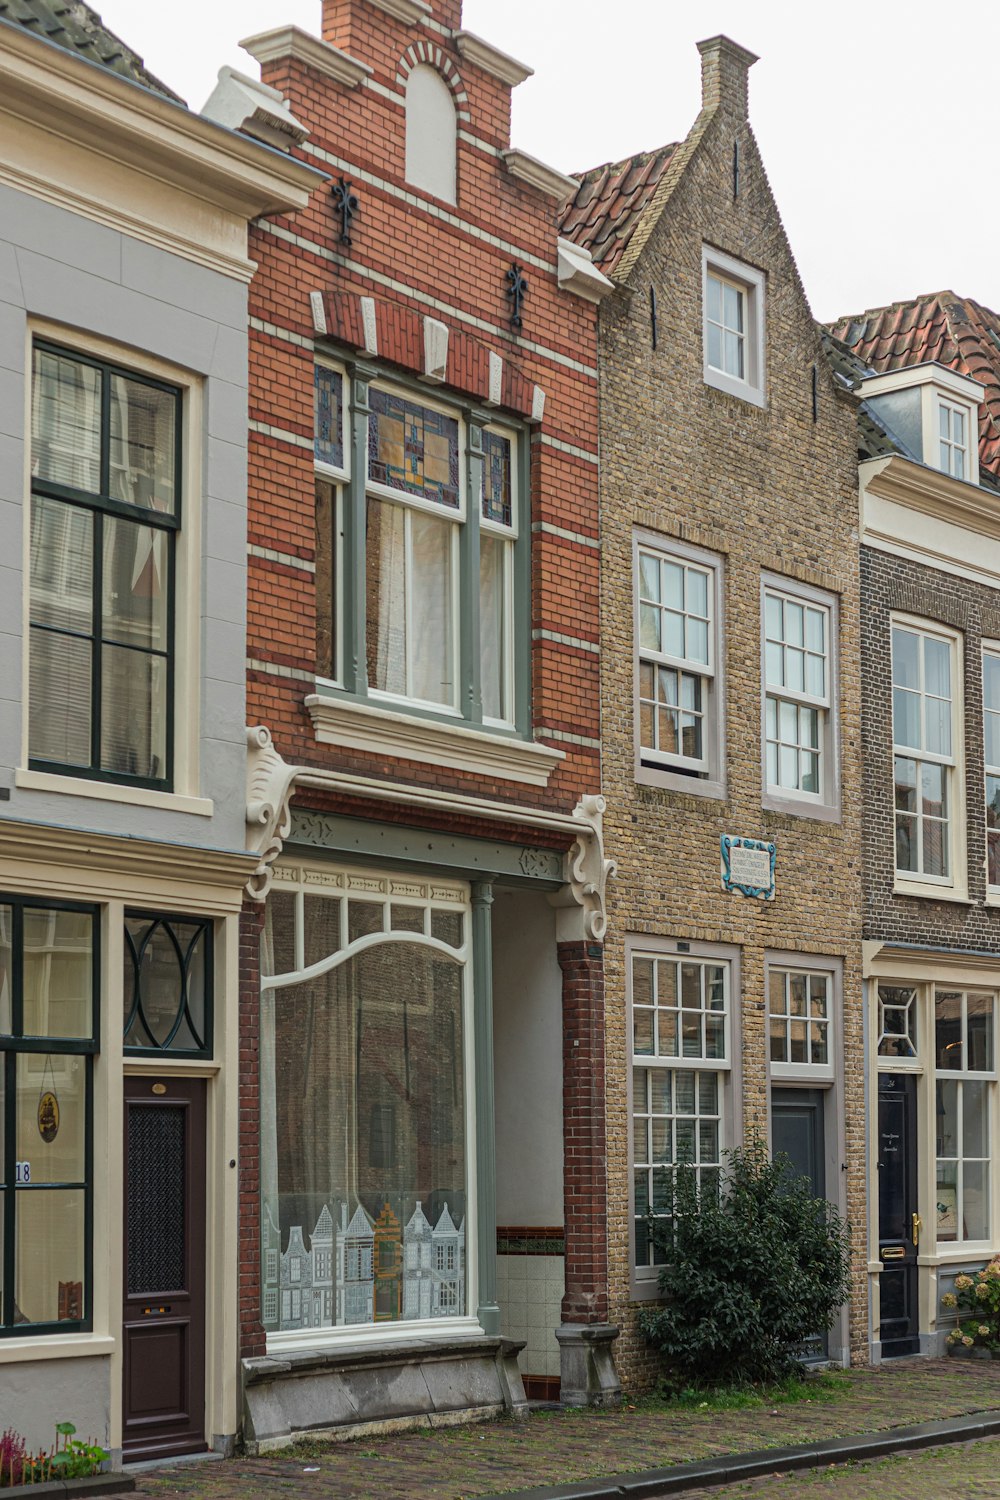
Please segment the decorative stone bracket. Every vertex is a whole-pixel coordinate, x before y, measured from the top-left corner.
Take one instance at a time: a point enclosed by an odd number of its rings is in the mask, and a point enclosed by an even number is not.
[[[258,858],[246,888],[250,898],[263,902],[271,884],[274,863],[280,855],[291,826],[290,802],[298,784],[366,799],[376,799],[496,821],[511,822],[572,834],[573,842],[565,857],[565,884],[548,898],[557,909],[557,941],[603,941],[607,925],[605,905],[607,882],[616,872],[616,863],[605,857],[603,834],[604,797],[592,794],[584,796],[570,816],[455,794],[443,794],[419,787],[402,787],[329,769],[293,765],[285,761],[274,745],[270,731],[264,726],[247,728],[247,846]]]

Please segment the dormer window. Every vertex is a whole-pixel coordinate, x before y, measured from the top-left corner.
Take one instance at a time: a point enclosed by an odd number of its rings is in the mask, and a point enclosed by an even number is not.
[[[938,406],[939,428],[939,466],[942,471],[960,479],[966,478],[968,469],[967,452],[968,412],[964,407],[939,399]]]
[[[940,363],[928,362],[867,377],[861,384],[862,395],[896,447],[907,457],[960,481],[979,484],[979,472],[977,438],[978,408],[984,394],[982,384]]]

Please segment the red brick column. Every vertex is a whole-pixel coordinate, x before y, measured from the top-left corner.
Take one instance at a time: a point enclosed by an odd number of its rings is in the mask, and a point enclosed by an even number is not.
[[[260,1106],[259,1072],[260,944],[264,918],[264,905],[246,898],[240,918],[239,1027],[239,1253],[238,1283],[240,1357],[263,1356],[266,1350],[265,1334],[261,1319]]]
[[[605,1323],[608,1315],[607,1193],[605,1089],[604,978],[602,945],[582,942],[562,942],[557,945],[558,960],[562,970],[565,1289],[561,1310],[564,1323]]]

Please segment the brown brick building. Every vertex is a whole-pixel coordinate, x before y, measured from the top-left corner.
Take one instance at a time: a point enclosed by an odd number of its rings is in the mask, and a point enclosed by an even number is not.
[[[853,1223],[857,1295],[829,1336],[828,1355],[844,1361],[863,1352],[866,1338],[864,1123],[861,958],[860,647],[855,403],[831,376],[747,117],[747,74],[753,55],[720,36],[701,44],[704,104],[682,143],[586,173],[562,220],[565,233],[588,250],[616,287],[600,309],[602,557],[601,684],[605,828],[617,862],[606,948],[610,1316],[623,1329],[615,1353],[623,1384],[648,1379],[650,1365],[634,1323],[637,1302],[656,1295],[656,1253],[647,1238],[644,1214],[666,1207],[675,1163],[693,1160],[705,1181],[727,1148],[757,1134],[790,1154]]]
[[[1000,479],[1000,317],[970,300],[945,292],[840,320],[832,329],[841,376],[861,396],[860,449],[864,791],[864,948],[868,1027],[869,1171],[873,1185],[869,1214],[873,1355],[941,1350],[955,1315],[940,1305],[958,1273],[976,1267],[1000,1248],[1000,1187],[996,1165],[997,1109],[996,1007],[1000,980],[1000,544],[996,513]]]
[[[299,1429],[515,1407],[527,1391],[587,1401],[615,1388],[610,1360],[588,1361],[584,1347],[607,1346],[603,968],[605,863],[600,804],[596,303],[611,287],[578,246],[560,243],[556,209],[574,183],[510,145],[510,91],[530,70],[463,28],[458,0],[324,0],[321,39],[289,26],[246,41],[274,98],[243,119],[329,176],[303,213],[258,222],[250,252],[260,266],[251,291],[248,689],[257,874],[244,919],[240,1325],[248,1441],[277,1444]],[[505,1335],[525,1343],[519,1370]]]

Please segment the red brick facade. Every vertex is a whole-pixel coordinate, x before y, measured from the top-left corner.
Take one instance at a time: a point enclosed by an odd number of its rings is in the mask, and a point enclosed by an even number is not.
[[[354,88],[288,54],[262,62],[263,81],[280,92],[309,136],[295,153],[336,180],[346,179],[360,203],[345,244],[329,186],[317,189],[306,212],[253,225],[249,251],[259,268],[251,285],[248,644],[248,723],[266,725],[287,762],[512,804],[510,823],[480,820],[465,807],[458,816],[312,790],[297,798],[312,808],[514,842],[567,848],[571,835],[518,821],[517,806],[566,815],[599,785],[599,530],[597,464],[596,306],[557,286],[557,201],[511,173],[500,153],[509,147],[511,87],[461,53],[452,33],[461,27],[460,0],[433,0],[431,18],[406,24],[370,0],[323,0],[323,39],[372,71]],[[317,588],[313,451],[315,350],[420,379],[424,372],[424,319],[430,316],[449,329],[446,379],[427,393],[481,411],[490,398],[490,354],[503,359],[503,383],[492,411],[519,423],[530,452],[530,512],[520,522],[531,529],[531,715],[533,738],[564,753],[545,788],[318,744],[305,704],[317,672]],[[601,947],[570,951],[561,944],[567,1025],[581,1046],[566,1043],[567,1316],[575,1321],[601,1321],[607,1311]],[[405,79],[416,62],[429,62],[446,79],[458,111],[457,203],[432,198],[405,182]],[[244,953],[245,1050],[242,1089],[241,1337],[243,1355],[263,1352],[259,1310],[259,1173],[257,1141],[256,957]],[[521,328],[512,328],[506,274],[517,263],[528,281]],[[361,298],[374,298],[378,358],[367,356]]]

